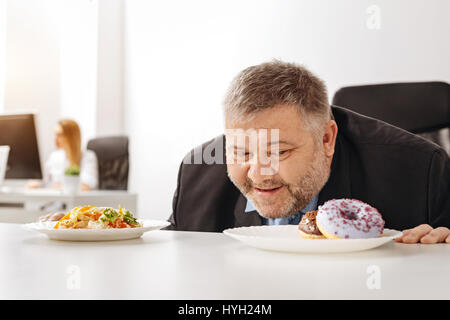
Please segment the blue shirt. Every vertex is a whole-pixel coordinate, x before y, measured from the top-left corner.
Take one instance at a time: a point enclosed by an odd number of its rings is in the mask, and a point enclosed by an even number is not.
[[[303,214],[308,212],[311,211],[317,210],[318,199],[319,195],[317,194],[302,210],[295,214],[287,218],[266,218],[262,217],[264,226],[265,225],[281,225],[294,224],[294,225],[299,223]],[[250,200],[247,200],[247,202],[245,210],[246,213],[252,211],[256,211],[256,209],[253,205]]]

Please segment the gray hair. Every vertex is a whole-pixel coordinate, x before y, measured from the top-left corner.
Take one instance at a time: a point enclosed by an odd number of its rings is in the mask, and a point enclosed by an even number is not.
[[[293,63],[288,63],[278,60],[272,61],[249,67],[240,72],[232,81],[224,99],[224,107],[225,121],[229,122],[242,121],[248,121],[255,117],[259,112],[277,105],[288,105],[297,106],[304,125],[310,129],[317,133],[321,132],[325,124],[333,118],[328,100],[327,90],[324,82],[303,66]]]

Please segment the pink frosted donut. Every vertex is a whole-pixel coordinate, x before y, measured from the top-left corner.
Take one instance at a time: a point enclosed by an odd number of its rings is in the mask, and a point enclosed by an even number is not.
[[[383,232],[385,223],[380,213],[373,207],[361,201],[353,199],[334,199],[326,202],[321,206],[318,207],[318,212],[316,218],[316,222],[319,229],[327,238],[336,239],[346,239],[371,238],[380,236]]]

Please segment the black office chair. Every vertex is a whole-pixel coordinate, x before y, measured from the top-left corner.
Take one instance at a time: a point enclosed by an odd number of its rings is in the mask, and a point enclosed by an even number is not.
[[[367,116],[381,120],[423,137],[441,146],[450,154],[450,85],[444,82],[419,82],[415,83],[397,83],[368,85],[345,87],[338,90],[335,94],[333,98],[332,104],[343,107]]]
[[[129,162],[128,141],[128,137],[124,136],[110,136],[108,137],[104,137],[92,139],[88,142],[87,149],[94,151],[98,159],[99,189],[104,190],[127,190],[128,184]]]

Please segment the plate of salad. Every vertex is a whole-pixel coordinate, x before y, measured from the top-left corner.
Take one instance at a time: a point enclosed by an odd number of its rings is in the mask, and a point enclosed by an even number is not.
[[[72,209],[57,221],[41,221],[23,225],[26,229],[42,233],[46,235],[53,240],[80,241],[100,241],[121,240],[139,238],[147,231],[158,230],[168,226],[170,222],[157,220],[139,220],[128,210],[120,206],[118,209],[107,207],[85,206],[80,206]]]

